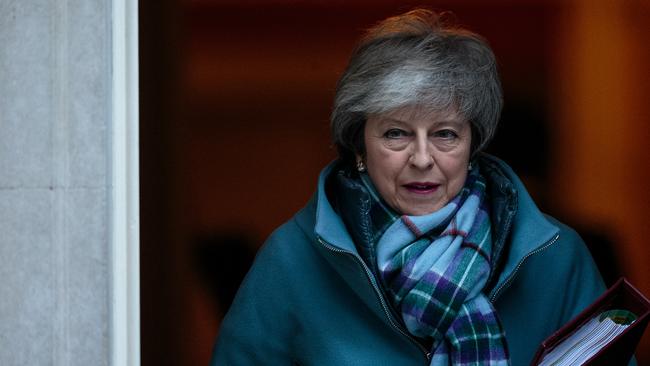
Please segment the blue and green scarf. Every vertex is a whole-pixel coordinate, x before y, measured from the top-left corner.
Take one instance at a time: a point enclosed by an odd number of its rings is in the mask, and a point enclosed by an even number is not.
[[[492,245],[491,236],[491,226],[485,190],[485,180],[476,167],[469,172],[465,185],[456,197],[441,209],[431,214],[420,216],[399,215],[385,205],[376,192],[368,176],[362,173],[361,180],[370,198],[372,209],[367,210],[374,230],[372,248],[361,248],[360,253],[375,270],[391,303],[411,335],[429,340],[432,344],[432,354],[431,365],[510,365],[505,337],[494,307],[482,291],[490,274]]]

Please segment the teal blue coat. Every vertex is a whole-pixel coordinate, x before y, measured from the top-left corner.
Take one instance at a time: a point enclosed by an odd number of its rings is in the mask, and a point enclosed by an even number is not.
[[[212,359],[212,365],[428,365],[428,347],[421,341],[410,336],[400,322],[392,314],[378,287],[378,282],[359,255],[341,219],[332,208],[325,193],[325,181],[332,168],[331,164],[320,174],[317,192],[306,206],[271,235],[258,254],[221,326]],[[519,179],[506,164],[495,158],[485,155],[481,157],[480,166],[488,181],[492,204],[492,218],[496,247],[502,248],[498,267],[485,290],[497,310],[505,332],[513,366],[528,365],[542,341],[596,299],[606,288],[584,243],[573,230],[539,211]]]

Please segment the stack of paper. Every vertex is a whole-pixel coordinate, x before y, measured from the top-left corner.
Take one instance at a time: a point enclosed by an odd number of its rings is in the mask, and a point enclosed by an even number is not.
[[[595,366],[627,365],[630,361],[638,344],[650,320],[650,301],[624,278],[620,278],[616,283],[585,309],[542,342],[531,362],[531,366],[548,365],[578,365],[587,364]]]
[[[591,319],[580,327],[572,334],[545,355],[542,361],[539,365],[544,366],[550,366],[581,365],[594,355],[601,349],[627,328],[636,318],[632,313],[626,311],[616,310],[604,312],[604,313]]]

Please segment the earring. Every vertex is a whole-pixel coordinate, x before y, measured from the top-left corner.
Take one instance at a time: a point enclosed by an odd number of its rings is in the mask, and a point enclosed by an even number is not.
[[[473,165],[471,161],[470,161],[468,165],[468,171],[471,171],[473,169]]]
[[[357,163],[357,171],[361,173],[366,171],[366,167],[363,161],[361,160],[360,159]]]

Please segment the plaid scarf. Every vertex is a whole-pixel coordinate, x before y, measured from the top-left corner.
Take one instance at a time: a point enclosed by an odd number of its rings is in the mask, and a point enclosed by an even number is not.
[[[482,292],[490,272],[491,242],[491,226],[485,194],[485,180],[475,167],[468,175],[465,185],[459,194],[442,209],[424,216],[398,216],[381,201],[367,175],[362,175],[362,180],[375,203],[384,208],[382,217],[391,221],[372,227],[381,228],[382,233],[375,233],[377,238],[375,250],[377,269],[384,288],[394,308],[399,312],[408,331],[412,334],[432,341],[432,354],[431,365],[510,365],[505,337],[493,306]]]

